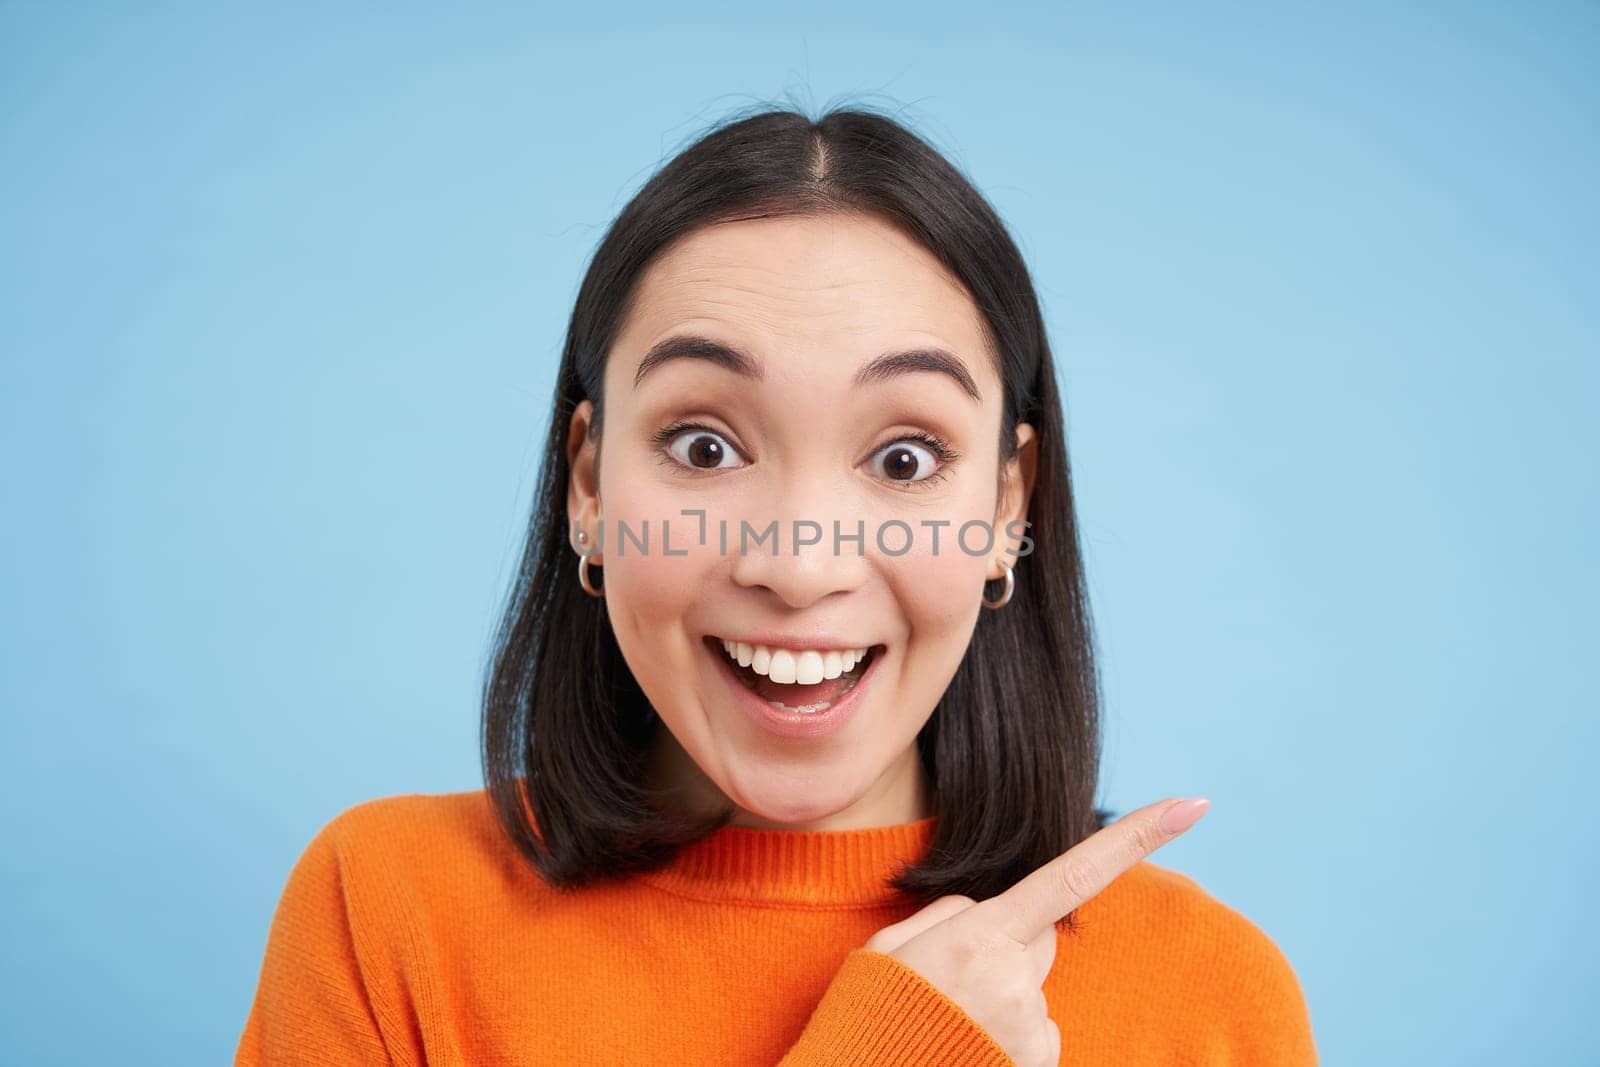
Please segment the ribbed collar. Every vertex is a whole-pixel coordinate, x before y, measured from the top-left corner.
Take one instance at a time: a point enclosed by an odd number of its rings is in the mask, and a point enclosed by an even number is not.
[[[859,906],[890,902],[899,894],[886,884],[899,868],[920,861],[932,839],[937,815],[907,823],[851,830],[792,830],[726,826],[680,849],[668,865],[640,876],[661,888],[700,899],[732,903],[779,903],[820,906]]]

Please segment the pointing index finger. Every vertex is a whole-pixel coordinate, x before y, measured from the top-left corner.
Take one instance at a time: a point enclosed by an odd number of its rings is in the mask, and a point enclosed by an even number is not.
[[[1027,875],[1009,889],[968,911],[973,919],[981,913],[1011,939],[1025,945],[1095,895],[1126,871],[1187,830],[1208,810],[1208,799],[1169,798],[1130,812]]]

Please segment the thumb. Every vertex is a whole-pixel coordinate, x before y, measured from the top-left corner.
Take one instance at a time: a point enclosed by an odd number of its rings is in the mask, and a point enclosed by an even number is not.
[[[891,953],[907,942],[934,926],[957,915],[976,904],[972,898],[960,895],[949,895],[937,899],[902,921],[882,928],[870,937],[865,947],[878,952]]]

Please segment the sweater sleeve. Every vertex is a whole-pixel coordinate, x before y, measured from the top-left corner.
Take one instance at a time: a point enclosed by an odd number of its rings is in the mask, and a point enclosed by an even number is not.
[[[862,947],[853,950],[843,962],[798,1039],[779,1063],[779,1067],[916,1067],[933,1063],[948,1067],[1015,1067],[1015,1063],[991,1036],[956,1003],[916,971],[893,956]]]
[[[291,1064],[391,1065],[370,994],[363,979],[349,912],[344,869],[337,846],[338,820],[324,828],[308,845],[294,867],[273,916],[257,988],[236,1054],[235,1067],[268,1067]]]

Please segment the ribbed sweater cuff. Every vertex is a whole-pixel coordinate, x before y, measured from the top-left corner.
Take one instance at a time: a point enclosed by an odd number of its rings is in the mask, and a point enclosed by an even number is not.
[[[779,1067],[832,1067],[846,1065],[878,1067],[924,1067],[933,1063],[947,1067],[1015,1067],[1015,1062],[962,1008],[920,974],[895,957],[865,948],[856,948],[846,957],[797,1041],[780,1062]]]

